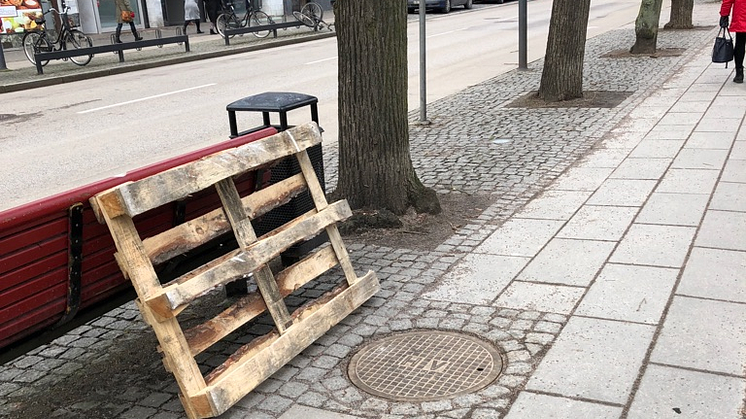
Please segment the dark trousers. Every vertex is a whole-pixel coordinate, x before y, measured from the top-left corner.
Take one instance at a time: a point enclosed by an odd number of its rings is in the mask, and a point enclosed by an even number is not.
[[[746,32],[737,32],[735,34],[734,57],[736,69],[737,68],[743,69],[744,58],[746,49]]]
[[[183,26],[183,33],[186,34],[187,26],[188,26],[190,22],[194,22],[198,33],[202,32],[201,31],[200,26],[200,21],[199,19],[195,19],[193,20],[186,20]]]
[[[130,28],[135,38],[138,38],[138,34],[134,22],[128,22],[130,26]],[[118,23],[118,24],[116,28],[116,38],[119,39],[121,32],[123,24],[124,23]]]

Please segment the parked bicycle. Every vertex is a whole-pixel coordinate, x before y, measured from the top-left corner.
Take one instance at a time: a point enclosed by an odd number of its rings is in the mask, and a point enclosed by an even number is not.
[[[247,1],[247,7],[246,14],[242,17],[237,16],[232,0],[228,0],[223,8],[224,12],[219,15],[216,22],[216,27],[219,34],[224,38],[226,37],[225,29],[232,29],[243,28],[249,26],[253,27],[273,24],[274,22],[267,14],[254,8],[252,1]],[[264,31],[252,32],[256,37],[261,38],[267,37],[271,31],[268,30]],[[231,38],[235,35],[230,35]]]
[[[22,43],[24,50],[26,56],[31,63],[35,65],[35,54],[41,52],[50,52],[54,51],[67,50],[69,45],[76,49],[92,47],[91,39],[81,31],[71,27],[68,17],[69,8],[66,8],[62,13],[51,7],[50,10],[35,18],[34,21],[39,29],[27,32],[23,36]],[[51,40],[49,32],[46,29],[46,20],[44,15],[52,12],[57,13],[63,26],[54,41]],[[72,62],[80,66],[86,66],[91,60],[94,55],[83,55],[69,58]],[[43,67],[49,62],[46,60],[41,63]]]
[[[323,10],[319,4],[314,2],[308,2],[302,7],[300,11],[293,11],[293,16],[298,20],[307,26],[315,29],[313,30],[318,30],[326,28],[331,31],[333,31],[333,24],[326,23],[323,19]]]

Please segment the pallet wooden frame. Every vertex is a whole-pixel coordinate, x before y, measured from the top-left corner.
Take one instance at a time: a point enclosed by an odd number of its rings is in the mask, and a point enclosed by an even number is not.
[[[189,419],[214,417],[224,412],[377,292],[381,287],[373,271],[357,278],[335,223],[348,218],[352,213],[346,200],[328,204],[306,150],[322,141],[317,123],[311,122],[255,142],[220,152],[137,181],[123,184],[94,196],[90,199],[99,220],[107,224],[117,247],[117,261],[125,276],[131,280],[138,295],[137,303],[144,319],[153,329],[159,341],[166,368],[173,373],[180,388],[180,396]],[[132,222],[133,216],[213,186],[222,200],[222,208],[143,241]],[[242,297],[212,319],[183,331],[177,316],[189,305],[212,290],[251,273],[259,291]],[[238,249],[207,263],[167,284],[161,284],[153,266],[201,245],[231,229],[240,245]],[[194,357],[265,311],[269,312],[275,324],[275,330],[242,346],[222,364],[206,375],[202,374]],[[243,198],[238,194],[232,179],[236,175],[270,166],[280,160],[293,156],[298,159],[301,173]],[[257,239],[250,220],[284,203],[304,190],[308,190],[316,208]],[[283,299],[294,291],[339,264],[346,280],[327,293],[290,313]],[[313,237],[323,231],[328,234],[330,242],[274,276],[266,264],[295,243]]]

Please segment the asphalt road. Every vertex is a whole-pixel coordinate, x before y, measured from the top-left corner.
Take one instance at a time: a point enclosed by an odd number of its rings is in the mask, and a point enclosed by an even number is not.
[[[325,147],[335,147],[337,134],[337,71],[336,38],[312,42],[99,78],[1,95],[5,104],[12,104],[14,118],[4,121],[0,136],[0,165],[3,169],[3,180],[0,184],[0,210],[12,207],[224,140],[229,135],[226,104],[243,97],[266,91],[298,91],[319,97],[320,122],[325,131]],[[429,15],[427,28],[428,66],[428,102],[433,101],[515,68],[518,60],[518,2],[510,2],[500,5],[482,6],[469,11],[457,9],[447,15]],[[639,8],[639,0],[593,0],[588,36],[632,24]],[[544,55],[552,0],[534,0],[529,3],[529,62]],[[409,17],[409,110],[419,107],[418,25],[415,18]],[[260,124],[260,116],[239,113],[239,130]],[[307,109],[290,113],[290,123],[309,120]]]

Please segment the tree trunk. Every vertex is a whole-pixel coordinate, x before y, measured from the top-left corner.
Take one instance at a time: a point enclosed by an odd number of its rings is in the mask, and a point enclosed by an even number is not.
[[[667,29],[692,29],[693,27],[692,18],[693,14],[694,0],[672,0],[671,4],[670,21],[663,27]]]
[[[633,54],[654,54],[657,49],[657,37],[662,5],[662,0],[642,0],[640,10],[635,25],[636,41],[630,51]]]
[[[418,212],[439,213],[440,207],[435,192],[423,186],[416,175],[409,152],[409,135],[407,103],[408,76],[407,59],[407,17],[406,2],[399,0],[337,0],[335,5],[339,63],[339,173],[336,194],[347,199],[353,209],[386,209],[401,216],[411,205]]]
[[[538,94],[541,99],[552,102],[573,99],[582,97],[583,66],[586,37],[590,6],[590,0],[554,0],[549,30],[545,62]]]

